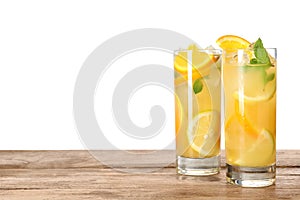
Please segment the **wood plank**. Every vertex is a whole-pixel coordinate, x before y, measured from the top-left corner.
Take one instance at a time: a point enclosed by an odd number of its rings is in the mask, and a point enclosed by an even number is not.
[[[108,199],[108,198],[127,199],[143,198],[148,199],[174,199],[183,198],[190,199],[203,197],[203,199],[223,198],[234,199],[295,199],[300,198],[300,168],[290,169],[279,168],[277,175],[277,182],[275,186],[264,188],[242,188],[230,185],[225,182],[225,170],[223,169],[220,175],[205,177],[194,177],[180,176],[175,174],[175,170],[171,168],[166,168],[157,172],[140,174],[131,174],[118,172],[112,169],[15,169],[5,169],[1,170],[1,180],[0,193],[2,198],[11,199],[17,199],[20,194],[25,199],[37,199],[36,197],[42,196],[53,199],[64,197],[63,199],[85,198]],[[259,192],[264,195],[258,195]]]
[[[165,164],[164,159],[174,156],[174,151],[165,151],[161,152],[160,156],[153,156],[151,161],[142,156],[150,151],[133,151],[137,159],[131,163],[127,163],[128,159],[125,156],[120,158],[123,154],[117,151],[99,151],[100,154],[108,159],[117,161],[116,166],[120,171],[107,167],[96,160],[86,151],[0,151],[0,200],[6,200],[23,199],[27,200],[44,199],[62,199],[67,200],[80,199],[210,199],[239,199],[243,200],[248,199],[300,199],[300,151],[295,150],[293,151],[278,151],[277,155],[278,159],[277,178],[276,185],[265,188],[242,188],[227,184],[225,180],[225,168],[223,167],[220,174],[214,176],[202,177],[181,176],[176,174],[174,162],[161,169]],[[121,172],[127,169],[131,169],[133,173]],[[224,156],[222,153],[222,164],[224,167]],[[152,171],[146,174],[145,170]]]
[[[41,169],[45,168],[49,169],[51,168],[56,169],[63,168],[61,169],[74,168],[103,168],[107,167],[94,158],[88,151],[80,150],[76,151],[0,151],[0,169],[9,169],[13,168],[28,169]],[[138,167],[136,166],[145,167],[175,167],[175,152],[170,150],[170,151],[163,150],[151,157],[145,155],[149,154],[149,151],[132,151],[140,153],[136,154],[129,154],[125,155],[119,151],[97,151],[107,162],[114,163],[115,167]],[[300,167],[300,151],[294,150],[279,150],[277,153],[277,167]],[[222,152],[222,161],[221,163],[224,168],[225,165],[224,151]],[[128,158],[125,156],[131,155],[130,162],[127,162]],[[164,161],[168,161],[173,160],[172,164]]]

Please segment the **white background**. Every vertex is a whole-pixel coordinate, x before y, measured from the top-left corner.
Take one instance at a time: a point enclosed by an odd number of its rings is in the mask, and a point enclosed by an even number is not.
[[[54,1],[0,1],[0,149],[81,149],[85,148],[77,132],[73,117],[73,95],[74,85],[81,66],[87,57],[95,48],[108,39],[123,32],[141,28],[160,28],[172,30],[185,35],[203,46],[213,43],[220,36],[226,34],[235,34],[246,38],[250,41],[254,41],[260,36],[263,40],[266,47],[278,47],[277,149],[300,149],[299,115],[300,111],[300,97],[298,93],[300,82],[300,67],[298,63],[300,42],[299,37],[300,33],[298,27],[300,16],[297,1],[264,1],[260,0],[244,1],[237,0],[191,1],[164,1],[160,0],[142,1],[138,0],[116,1]],[[132,99],[132,105],[141,105],[138,101],[144,101],[147,106],[144,110],[139,107],[135,108],[129,107],[130,114],[137,124],[142,125],[149,123],[148,113],[150,108],[149,100],[140,98],[146,94],[152,96],[155,101],[162,99],[161,104],[166,107],[166,111],[172,116],[173,106],[165,100],[172,99],[170,94],[161,90],[145,88],[146,92],[141,92]],[[146,148],[160,148],[168,138],[164,138]],[[170,134],[174,130],[171,118],[163,133]],[[122,139],[123,148],[134,148],[134,144]],[[95,104],[95,113],[101,116],[100,112]],[[116,136],[110,140],[120,141],[120,137]],[[158,98],[165,94],[165,98]]]

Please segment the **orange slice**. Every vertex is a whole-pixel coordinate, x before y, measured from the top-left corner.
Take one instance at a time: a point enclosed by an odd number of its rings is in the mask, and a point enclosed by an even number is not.
[[[245,39],[241,37],[233,35],[224,35],[217,39],[216,43],[224,50],[229,50],[244,49],[248,47],[251,43]]]

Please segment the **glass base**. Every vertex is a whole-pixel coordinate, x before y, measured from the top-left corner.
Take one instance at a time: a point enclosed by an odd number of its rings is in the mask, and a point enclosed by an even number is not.
[[[227,164],[226,163],[227,168],[226,177],[227,182],[236,185],[243,187],[264,187],[269,186],[275,184],[276,174],[276,168],[275,164],[271,166],[265,167],[242,167],[234,166]]]
[[[178,174],[187,175],[200,176],[204,176],[218,174],[220,170],[220,157],[219,155],[214,157],[208,158],[189,158],[178,156],[177,157],[177,172]]]

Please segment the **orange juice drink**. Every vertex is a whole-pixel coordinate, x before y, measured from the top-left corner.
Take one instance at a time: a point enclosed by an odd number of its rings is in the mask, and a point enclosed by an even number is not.
[[[175,52],[174,60],[175,80],[175,106],[176,138],[177,168],[178,174],[191,175],[209,175],[218,173],[220,168],[220,91],[221,79],[220,81],[221,54],[221,50],[202,50],[192,45],[188,50],[180,50]]]
[[[275,181],[276,138],[276,49],[267,49],[263,47],[262,41],[259,38],[255,43],[251,44],[244,39],[234,36],[223,36],[217,41],[223,49],[223,64],[222,68],[225,99],[225,121],[224,125],[225,133],[225,140],[227,171],[227,182],[246,187],[260,187],[272,185]],[[230,40],[236,42],[235,45],[240,45],[235,50],[233,43],[229,44]],[[227,39],[227,44],[223,41]]]

